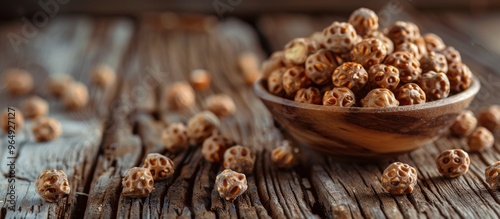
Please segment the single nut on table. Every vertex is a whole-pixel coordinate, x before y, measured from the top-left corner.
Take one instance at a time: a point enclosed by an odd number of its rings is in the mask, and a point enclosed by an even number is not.
[[[468,110],[464,110],[456,119],[454,123],[451,127],[450,130],[454,135],[466,137],[470,135],[473,132],[477,125],[477,120],[472,111]]]
[[[61,135],[62,131],[61,125],[60,122],[54,119],[46,117],[40,117],[33,122],[32,127],[32,132],[34,137],[36,141],[40,142],[44,142],[51,141],[57,139]]]
[[[325,92],[324,96],[323,97],[323,105],[328,106],[332,106],[349,107],[353,106],[356,104],[356,100],[355,95],[349,88],[343,87],[337,87]]]
[[[480,125],[486,128],[492,132],[496,131],[494,130],[500,127],[500,105],[493,105],[483,110],[478,114],[477,118],[479,122]]]
[[[318,88],[312,87],[308,87],[310,88],[301,88],[296,94],[294,98],[295,103],[296,102],[312,104],[321,104],[322,100],[322,97],[320,92]]]
[[[399,71],[400,81],[404,83],[414,82],[419,78],[422,72],[419,61],[414,57],[410,53],[402,51],[397,51],[387,56],[383,64],[395,66]]]
[[[446,46],[443,41],[438,35],[432,33],[428,33],[423,36],[423,37],[426,43],[427,50],[429,51],[433,51],[437,52],[441,51],[446,48]]]
[[[165,148],[171,152],[175,153],[186,149],[189,147],[189,137],[188,133],[187,128],[184,124],[180,123],[173,123],[168,126],[162,133],[162,140],[165,145]]]
[[[174,172],[174,165],[173,161],[169,158],[165,156],[158,153],[149,153],[145,159],[142,167],[148,169],[153,177],[154,182],[155,181],[160,181],[165,179],[172,175]]]
[[[37,193],[44,201],[49,202],[55,202],[63,198],[69,194],[71,190],[68,180],[67,175],[61,170],[52,169],[54,170],[47,170],[40,174],[37,179],[35,183]]]
[[[378,39],[386,46],[387,50],[387,54],[390,54],[394,52],[394,43],[386,36],[381,32],[379,31],[375,31],[371,33],[366,35],[365,38],[376,38]]]
[[[54,74],[56,75],[51,75],[49,79],[48,86],[49,92],[53,95],[59,97],[64,93],[66,86],[71,85],[74,81],[73,77],[71,75],[65,74]]]
[[[238,62],[240,70],[242,73],[245,80],[248,84],[252,84],[261,76],[260,67],[260,63],[259,59],[255,53],[253,52],[245,52],[241,54],[240,54],[238,58]]]
[[[22,112],[18,109],[14,107],[9,107],[3,109],[0,115],[0,127],[5,133],[9,134],[9,130],[12,133],[19,133],[21,132],[24,125],[24,117]]]
[[[306,59],[305,66],[305,72],[308,78],[310,78],[315,84],[322,85],[330,82],[331,77],[333,72],[338,66],[335,60],[335,55],[329,50],[321,49],[312,54]]]
[[[393,93],[388,89],[384,88],[378,88],[371,90],[361,101],[362,107],[375,107],[379,108],[386,107],[395,107],[399,106],[399,102],[395,97]]]
[[[446,59],[448,64],[450,65],[453,63],[457,63],[462,62],[460,53],[453,47],[449,46],[447,47],[441,51],[439,52],[444,55]]]
[[[356,10],[350,15],[348,22],[353,26],[356,31],[357,35],[364,36],[378,30],[379,25],[378,22],[379,18],[375,12],[369,9],[365,8],[360,8]]]
[[[448,96],[450,92],[450,83],[445,73],[438,73],[433,71],[429,71],[421,76],[419,80],[419,85],[426,94],[426,97],[427,101],[432,101],[442,99],[448,97]]]
[[[367,70],[369,80],[368,82],[371,88],[386,88],[390,90],[394,90],[398,87],[400,80],[399,75],[399,71],[396,67],[389,65],[381,64],[377,64],[372,66]]]
[[[283,51],[284,53],[285,61],[293,64],[296,65],[304,64],[309,55],[315,52],[318,48],[318,46],[316,42],[308,38],[295,38],[286,44]]]
[[[190,74],[189,79],[191,84],[194,89],[199,90],[205,90],[210,87],[211,82],[211,78],[210,74],[207,70],[201,69],[196,69],[190,72]]]
[[[236,112],[236,106],[232,98],[229,96],[225,94],[218,94],[216,95],[212,95],[208,97],[207,96],[206,103],[207,109],[219,117],[224,117],[234,115]]]
[[[323,44],[325,48],[331,50],[336,53],[345,53],[351,50],[356,43],[358,37],[354,28],[351,24],[343,22],[333,22],[330,26],[326,27],[323,31]]]
[[[89,100],[89,95],[87,87],[82,83],[78,82],[72,82],[66,86],[62,95],[62,98],[64,105],[67,109],[74,110],[80,109],[86,106]]]
[[[247,174],[252,173],[254,166],[255,160],[255,156],[251,149],[247,147],[236,145],[226,150],[224,154],[224,159],[223,164],[224,168]]]
[[[412,105],[421,104],[426,102],[426,96],[424,91],[417,84],[413,83],[407,83],[399,88],[396,93],[396,98],[401,106],[408,105]]]
[[[287,66],[284,59],[284,52],[282,51],[277,51],[273,53],[272,52],[271,56],[262,63],[261,69],[263,76],[263,78],[268,78],[271,73],[277,69],[285,67],[287,67]]]
[[[267,85],[269,92],[278,96],[280,96],[284,95],[285,92],[283,86],[282,79],[284,74],[286,70],[286,68],[282,67],[275,70],[271,73],[267,79]]]
[[[353,62],[345,62],[340,66],[336,68],[332,75],[332,80],[333,84],[337,87],[346,87],[350,89],[354,92],[361,90],[368,80],[368,74],[361,64]]]
[[[29,92],[33,89],[34,84],[34,80],[32,75],[27,71],[23,69],[17,68],[11,68],[4,71],[3,82],[3,84],[9,94],[14,95],[23,95]]]
[[[448,72],[448,66],[446,58],[444,55],[433,51],[429,51],[426,56],[423,56],[420,60],[420,65],[422,69],[423,72],[433,71],[438,72],[444,73]]]
[[[472,73],[468,66],[464,64],[461,62],[452,62],[454,63],[450,64],[448,70],[446,74],[449,80],[450,84],[450,88],[451,92],[456,93],[460,92],[469,88],[472,82]]]
[[[33,96],[21,102],[21,108],[26,118],[35,118],[37,117],[46,115],[49,109],[49,105],[48,105],[47,101],[37,96]]]
[[[399,45],[405,42],[414,42],[419,36],[420,38],[420,31],[418,27],[414,24],[410,22],[398,21],[397,21],[387,28],[387,37],[392,40],[395,46]]]
[[[212,135],[206,139],[204,140],[201,151],[205,159],[210,162],[214,163],[218,163],[222,161],[225,152],[228,147],[235,145],[235,144],[229,137],[225,136],[218,131],[214,131]]]
[[[193,144],[200,144],[207,138],[211,136],[213,132],[219,128],[220,122],[216,115],[209,111],[204,111],[198,113],[191,118],[188,122],[187,129],[188,127],[188,134]]]
[[[248,188],[247,181],[245,174],[239,173],[230,169],[226,169],[218,175],[217,175],[215,183],[216,188],[219,193],[220,197],[226,199],[224,200],[230,201],[235,200],[239,196],[243,194]]]
[[[368,68],[373,65],[381,63],[384,60],[388,53],[385,44],[377,38],[366,38],[361,41],[354,46],[350,53],[350,57],[352,61],[361,64],[364,68]]]
[[[500,188],[500,161],[498,161],[488,166],[485,170],[485,175],[486,181],[488,184],[492,189],[496,189]]]
[[[116,79],[116,74],[113,68],[112,69],[109,65],[103,64],[101,64],[93,68],[90,75],[90,82],[100,88],[105,88],[109,87],[115,83]]]
[[[403,43],[398,45],[395,49],[395,51],[403,51],[407,52],[419,60],[421,59],[423,55],[421,54],[419,49],[417,45],[413,43],[409,42],[405,42]]]
[[[487,129],[483,127],[477,127],[468,138],[468,145],[471,151],[482,151],[489,148],[493,147],[494,143],[494,137],[492,133]]]
[[[145,197],[151,193],[154,189],[154,180],[152,175],[149,169],[141,167],[134,167],[128,170],[128,171],[122,180],[122,184],[123,188],[122,191],[122,195],[133,198],[140,198]]]
[[[306,88],[311,86],[312,82],[307,76],[303,67],[300,67],[296,66],[298,67],[293,67],[286,70],[282,76],[282,80],[283,88],[288,96],[293,97],[298,90],[302,88]]]
[[[169,108],[175,110],[180,110],[189,108],[195,105],[195,93],[193,89],[188,83],[184,82],[176,82],[168,87],[168,88],[165,92],[165,97],[167,101],[168,105]]]
[[[460,149],[454,149],[450,150],[443,151],[436,160],[436,164],[439,171],[441,175],[451,178],[455,178],[460,176],[464,174],[468,171],[470,163],[469,155],[464,151]]]
[[[282,145],[272,150],[271,155],[271,159],[274,165],[275,165],[280,168],[285,168],[283,169],[289,168],[295,165],[297,159],[296,154],[297,156],[296,150],[290,144],[286,139],[285,141],[283,141]]]
[[[408,194],[412,193],[417,183],[417,173],[415,169],[409,165],[401,162],[394,162],[385,169],[381,178],[381,183],[384,188],[391,194],[397,195]]]

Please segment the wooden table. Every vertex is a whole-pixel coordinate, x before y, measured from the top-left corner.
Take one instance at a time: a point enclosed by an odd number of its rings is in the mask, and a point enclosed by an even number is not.
[[[265,58],[264,51],[280,49],[290,38],[307,35],[326,26],[334,20],[347,18],[331,16],[310,17],[306,15],[265,15],[256,19],[252,25],[230,17],[219,23],[199,23],[206,18],[182,17],[189,28],[166,24],[164,19],[169,15],[149,14],[129,17],[97,17],[78,15],[67,15],[51,18],[45,26],[36,29],[36,33],[26,34],[22,22],[7,22],[0,26],[0,71],[9,67],[22,67],[32,72],[38,81],[34,93],[50,101],[50,115],[62,121],[64,132],[62,138],[49,143],[34,143],[28,128],[16,136],[18,142],[15,181],[17,199],[13,211],[6,199],[8,168],[6,135],[0,137],[0,218],[157,218],[161,217],[174,218],[335,218],[500,218],[500,192],[488,188],[483,177],[485,166],[500,159],[500,146],[497,140],[494,148],[482,153],[471,153],[471,168],[465,176],[451,180],[440,177],[433,161],[442,150],[454,148],[468,149],[465,139],[444,136],[434,143],[403,156],[373,164],[340,163],[326,156],[303,149],[300,165],[289,171],[278,170],[271,164],[269,153],[286,135],[274,122],[270,114],[253,93],[252,87],[247,85],[236,63],[237,55],[250,50]],[[184,122],[196,112],[203,109],[205,96],[216,93],[226,93],[235,100],[238,110],[237,115],[222,120],[222,130],[232,136],[239,143],[257,149],[257,159],[254,173],[248,176],[249,189],[233,203],[222,200],[214,188],[215,177],[222,167],[204,161],[198,146],[177,154],[170,154],[163,148],[160,138],[160,131],[166,124],[178,121]],[[463,59],[482,81],[482,89],[470,108],[476,112],[488,105],[499,102],[500,70],[500,50],[492,32],[499,32],[500,15],[474,16],[454,13],[420,14],[410,11],[393,11],[390,20],[414,20],[424,32],[432,31],[442,36],[446,43],[460,50]],[[79,111],[65,111],[60,102],[48,94],[45,84],[48,74],[66,72],[88,85],[88,72],[98,63],[106,63],[118,70],[119,79],[114,86],[105,90],[91,88],[92,101],[88,107]],[[160,152],[172,158],[176,164],[174,176],[165,181],[156,183],[152,194],[142,199],[131,199],[121,196],[121,178],[129,168],[140,165],[145,155],[151,152]],[[174,81],[187,80],[187,73],[196,68],[204,68],[213,73],[213,84],[208,91],[197,93],[197,106],[190,111],[176,112],[165,109],[162,93]],[[386,193],[380,184],[379,178],[384,168],[393,161],[402,161],[417,168],[419,178],[417,188],[412,195],[394,196]],[[35,192],[34,182],[43,169],[63,169],[68,175],[72,191],[68,197],[55,204],[44,203]],[[0,88],[0,107],[17,106],[22,99],[9,96]],[[8,37],[14,34],[26,39],[14,49]]]

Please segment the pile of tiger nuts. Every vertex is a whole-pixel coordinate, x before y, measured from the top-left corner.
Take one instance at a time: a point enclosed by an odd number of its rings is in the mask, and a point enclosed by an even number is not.
[[[370,107],[393,107],[407,105],[413,105],[442,99],[467,89],[471,84],[472,73],[468,67],[462,63],[460,53],[451,46],[446,46],[441,38],[435,34],[429,33],[422,35],[418,27],[413,22],[397,21],[385,29],[379,30],[378,17],[371,9],[361,8],[352,13],[347,22],[334,22],[321,32],[317,32],[308,37],[294,39],[287,43],[282,51],[275,52],[262,64],[262,70],[268,91],[272,94],[298,102],[330,106],[351,107],[355,106]]]

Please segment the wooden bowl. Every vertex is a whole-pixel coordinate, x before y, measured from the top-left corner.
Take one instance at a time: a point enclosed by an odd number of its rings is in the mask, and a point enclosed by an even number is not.
[[[263,79],[259,79],[254,85],[254,89],[257,95],[263,102],[278,122],[300,143],[315,150],[328,153],[340,159],[378,159],[391,157],[409,152],[434,141],[447,131],[459,114],[468,107],[480,88],[480,84],[477,78],[473,77],[471,87],[464,91],[444,99],[417,105],[403,106],[388,108],[373,108],[353,107],[347,108],[332,106],[315,105],[295,102],[269,93]]]

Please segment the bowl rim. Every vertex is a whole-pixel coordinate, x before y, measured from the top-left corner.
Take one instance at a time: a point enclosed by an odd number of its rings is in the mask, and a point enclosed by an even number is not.
[[[475,75],[471,75],[471,83],[470,87],[463,91],[446,98],[421,104],[382,108],[370,107],[351,107],[329,106],[295,102],[295,101],[280,97],[270,93],[265,89],[263,83],[266,81],[261,77],[256,81],[254,83],[254,91],[259,98],[291,107],[309,109],[314,110],[338,112],[347,112],[345,111],[353,112],[366,113],[375,112],[379,113],[390,112],[400,112],[421,110],[440,107],[460,102],[476,95],[481,87],[478,79]]]

